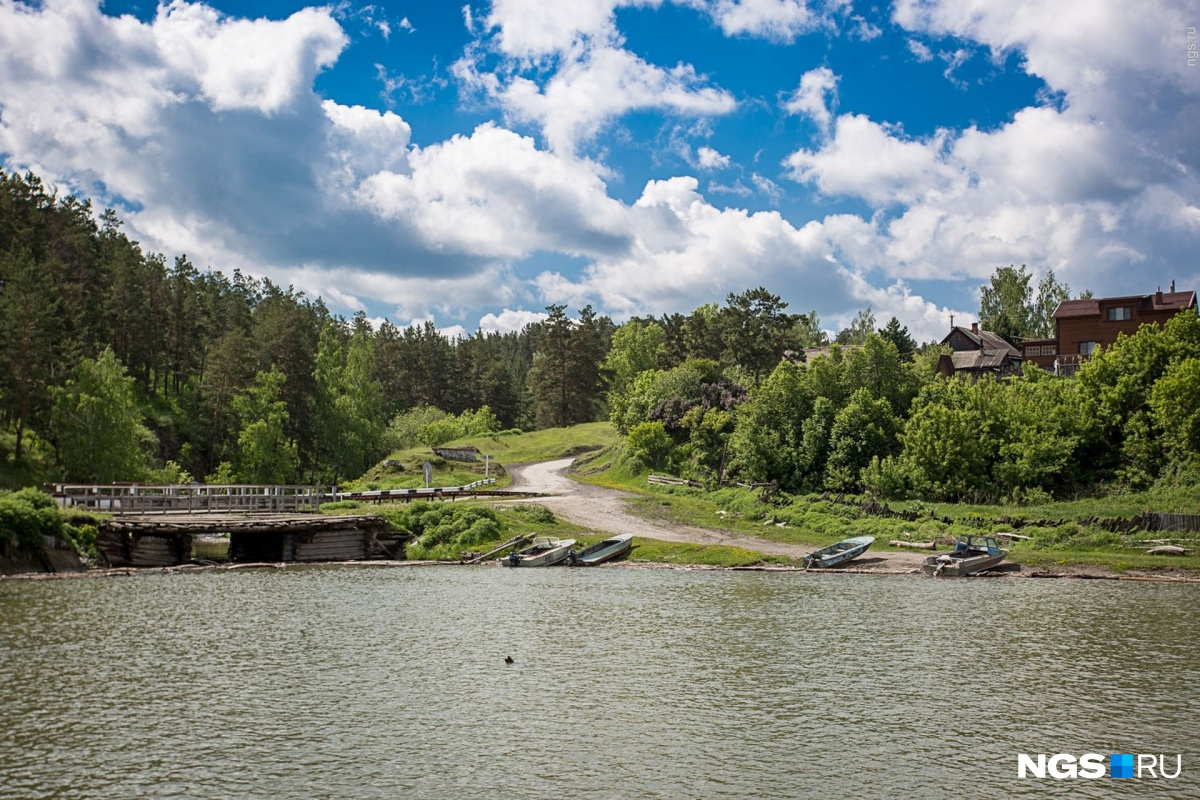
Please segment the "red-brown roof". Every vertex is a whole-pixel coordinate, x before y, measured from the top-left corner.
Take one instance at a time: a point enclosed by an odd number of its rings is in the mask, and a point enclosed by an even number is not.
[[[1088,300],[1069,300],[1061,302],[1053,316],[1057,319],[1099,316],[1101,304],[1107,305],[1126,304],[1138,307],[1139,312],[1144,313],[1178,311],[1196,306],[1196,291],[1183,292],[1166,292],[1125,297],[1096,298]]]

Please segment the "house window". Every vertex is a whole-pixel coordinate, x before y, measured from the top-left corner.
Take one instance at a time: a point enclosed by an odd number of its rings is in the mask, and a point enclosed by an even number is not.
[[[1097,342],[1093,341],[1079,342],[1079,354],[1087,356],[1091,356],[1094,352],[1097,346]]]
[[[1114,307],[1107,309],[1107,321],[1124,321],[1132,319],[1131,307]]]
[[[1056,345],[1046,345],[1042,347],[1042,355],[1051,356],[1056,354]]]
[[[1027,346],[1025,349],[1025,357],[1041,356],[1041,346]]]

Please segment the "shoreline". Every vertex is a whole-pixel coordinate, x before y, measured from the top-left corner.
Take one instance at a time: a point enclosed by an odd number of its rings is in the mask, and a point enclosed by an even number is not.
[[[254,570],[344,567],[368,567],[383,568],[451,566],[469,568],[500,567],[499,559],[472,565],[457,561],[401,560],[356,560],[321,562],[265,562],[186,564],[168,567],[139,567],[97,568],[59,572],[33,572],[0,574],[0,582],[131,577],[165,574]],[[773,564],[734,566],[657,562],[632,562],[626,560],[593,567],[562,567],[566,569],[623,569],[794,573],[810,573],[815,575],[924,576],[919,568],[882,565],[873,567],[852,566],[823,569],[807,569],[803,567]],[[964,578],[931,578],[931,580],[1012,579],[1060,579],[1168,583],[1200,584],[1200,577],[1165,574],[1148,574],[1143,570],[1125,574],[1087,566],[1064,565],[1062,569],[1011,569]]]

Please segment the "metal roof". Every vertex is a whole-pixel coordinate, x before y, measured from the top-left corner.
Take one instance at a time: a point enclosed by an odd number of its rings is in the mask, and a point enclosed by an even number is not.
[[[1137,307],[1140,312],[1147,313],[1184,310],[1196,305],[1196,291],[1168,292],[1122,297],[1096,298],[1088,300],[1069,300],[1061,302],[1053,315],[1056,319],[1099,316],[1101,312],[1101,303],[1105,306],[1114,306],[1124,304]]]

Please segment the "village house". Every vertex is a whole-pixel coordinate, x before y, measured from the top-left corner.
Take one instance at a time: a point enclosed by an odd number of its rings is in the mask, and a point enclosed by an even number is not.
[[[940,356],[937,368],[938,373],[948,377],[957,375],[976,379],[982,375],[989,374],[999,378],[1020,373],[1023,358],[1021,351],[996,333],[980,329],[977,323],[972,323],[970,330],[956,325],[941,343],[949,345],[954,353]]]
[[[1144,323],[1163,325],[1173,316],[1183,310],[1196,307],[1196,291],[1175,292],[1173,282],[1170,291],[1144,295],[1063,301],[1054,313],[1057,334],[1054,339],[1026,340],[1021,345],[1024,359],[1060,375],[1071,375],[1098,349],[1115,343],[1119,334],[1132,335]]]

